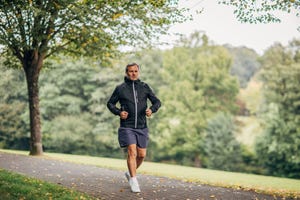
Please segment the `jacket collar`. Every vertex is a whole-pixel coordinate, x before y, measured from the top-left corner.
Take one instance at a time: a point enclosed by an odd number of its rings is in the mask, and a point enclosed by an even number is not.
[[[126,75],[124,78],[124,82],[127,83],[134,83],[132,82],[136,83],[140,82],[140,79],[134,80],[135,81],[130,80]]]

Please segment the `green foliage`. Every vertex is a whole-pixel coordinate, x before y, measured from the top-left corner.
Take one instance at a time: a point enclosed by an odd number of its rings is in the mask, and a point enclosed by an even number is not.
[[[94,155],[98,156],[119,157],[123,156],[117,142],[117,128],[119,124],[119,118],[111,114],[106,107],[106,103],[115,86],[123,81],[124,68],[127,63],[134,62],[141,64],[141,80],[148,82],[162,101],[162,109],[149,119],[150,133],[150,144],[147,158],[154,161],[160,161],[188,165],[218,168],[229,170],[245,171],[253,173],[265,173],[264,169],[257,165],[258,162],[273,175],[295,177],[299,174],[299,157],[297,153],[299,149],[299,82],[299,41],[293,41],[288,49],[278,44],[269,49],[261,59],[262,67],[261,72],[264,83],[264,112],[266,113],[264,126],[265,132],[258,142],[255,154],[247,148],[238,144],[232,136],[234,131],[232,121],[218,112],[236,114],[236,96],[238,92],[238,86],[237,79],[230,74],[232,63],[238,57],[232,57],[232,52],[221,46],[212,45],[206,36],[195,32],[191,37],[183,39],[175,48],[167,50],[148,50],[128,55],[117,61],[112,59],[112,66],[108,68],[101,68],[102,64],[90,60],[80,59],[76,60],[62,55],[56,60],[49,60],[47,68],[43,68],[40,78],[40,95],[42,123],[44,146],[47,151]],[[1,64],[0,95],[2,101],[0,105],[0,147],[24,149],[28,147],[28,124],[26,108],[26,92],[24,76],[20,71],[4,68]],[[215,152],[212,146],[221,142],[232,145],[237,156],[232,158],[229,150],[220,148]],[[244,57],[255,58],[253,52],[238,48],[242,51],[238,58]],[[241,66],[248,66],[253,60],[241,59]],[[206,136],[207,130],[211,130],[211,142],[206,144]],[[214,140],[224,133],[231,136]],[[260,103],[256,100],[251,107],[255,108]],[[257,91],[261,89],[259,85],[252,85]],[[224,162],[222,166],[217,165],[219,161]],[[257,99],[248,94],[247,98]],[[211,145],[208,149],[205,145]]]
[[[29,144],[27,132],[26,125],[22,119],[22,117],[21,117],[23,113],[25,108],[27,108],[26,104],[24,103],[2,104],[1,102],[0,107],[0,147],[3,148],[26,149],[28,149],[28,144]]]
[[[101,69],[87,60],[73,61],[66,57],[61,63],[52,63],[52,69],[44,72],[41,76],[41,112],[43,118],[44,146],[46,150],[51,151],[65,152],[63,153],[115,156],[120,157],[118,149],[117,139],[115,134],[118,124],[118,120],[107,111],[106,102],[117,81],[119,79],[113,68],[107,68]]]
[[[223,113],[219,113],[208,121],[204,143],[204,148],[207,155],[207,168],[219,169],[229,171],[240,171],[240,165],[242,162],[242,151],[241,147],[239,143],[235,138],[235,133],[236,129],[234,123],[233,118],[231,115]]]
[[[158,152],[158,158],[165,160],[175,159],[177,162],[199,166],[201,165],[201,159],[204,159],[204,152],[203,145],[204,131],[208,118],[212,117],[218,111],[235,112],[235,97],[238,91],[238,86],[235,78],[230,76],[229,72],[231,64],[231,59],[229,54],[223,47],[210,45],[206,43],[205,37],[199,34],[195,33],[188,39],[184,39],[181,46],[165,51],[163,55],[164,62],[162,72],[163,79],[160,87],[159,94],[163,102],[162,115],[162,119],[157,125],[160,130],[160,135],[156,137]]]
[[[223,0],[219,0],[219,3],[229,5],[235,7],[234,12],[238,20],[242,22],[257,23],[280,22],[280,18],[276,16],[275,12],[278,11],[289,13],[293,13],[297,16],[299,16],[300,4],[300,2],[297,0],[274,1],[270,0],[252,1],[241,1]]]
[[[176,7],[178,2],[173,0],[155,1],[142,1],[136,0],[132,1],[91,1],[87,0],[81,1],[68,0],[46,1],[27,1],[11,0],[7,1],[2,1],[0,7],[0,44],[6,47],[1,50],[22,61],[30,58],[26,54],[36,50],[46,58],[56,53],[64,52],[73,55],[96,56],[99,61],[103,64],[107,62],[109,58],[114,57],[118,51],[120,46],[143,46],[151,44],[160,34],[164,34],[171,24],[177,22],[181,22],[185,20],[183,16],[184,9],[179,9]]]
[[[46,123],[44,127],[44,137],[46,137],[44,145],[47,149],[53,149],[58,152],[84,154],[88,153],[89,154],[94,154],[96,146],[93,146],[94,137],[91,133],[93,127],[89,120],[89,118],[81,115],[60,116],[61,115]]]
[[[265,109],[266,115],[263,115],[264,119],[264,125],[265,129],[264,134],[257,143],[257,153],[261,155],[260,160],[265,167],[269,170],[269,174],[280,176],[299,178],[300,170],[300,157],[299,153],[300,145],[300,91],[299,87],[300,83],[300,63],[297,58],[299,54],[299,46],[294,46],[284,47],[281,45],[275,45],[267,51],[262,59],[263,67],[262,76],[264,83]]]
[[[2,102],[11,103],[18,101],[25,102],[27,101],[27,95],[26,90],[25,79],[24,75],[21,71],[13,69],[9,69],[6,67],[4,65],[2,58],[0,58],[0,71],[1,69],[0,78],[0,98]]]
[[[296,130],[295,124],[284,121],[284,117],[280,116],[278,107],[275,105],[270,105],[270,110],[267,116],[265,116],[265,128],[264,135],[258,138],[256,145],[256,150],[259,155],[259,160],[268,171],[268,174],[277,176],[281,176],[293,178],[299,178],[300,166],[299,168],[300,159],[299,155],[300,143],[300,134]]]
[[[47,0],[32,0],[28,1],[11,0],[7,1],[1,1],[0,8],[0,54],[6,55],[4,63],[11,67],[22,66],[26,75],[28,89],[28,93],[30,128],[30,155],[40,155],[43,153],[39,103],[39,75],[45,59],[55,54],[59,55],[63,53],[69,55],[94,57],[104,66],[109,64],[111,59],[117,56],[122,48],[127,47],[144,47],[153,43],[153,39],[157,39],[161,34],[165,34],[170,25],[176,22],[180,22],[184,20],[183,9],[177,9],[177,1],[169,0],[161,1],[154,3],[154,1],[142,1],[136,0],[98,1],[82,0],[84,1],[64,0],[49,1]],[[78,112],[80,109],[72,107],[70,112]],[[18,61],[19,65],[15,62]]]
[[[0,69],[2,72],[0,75],[0,97],[1,101],[0,106],[0,147],[5,148],[28,149],[28,132],[27,125],[24,120],[24,110],[27,109],[26,98],[26,89],[24,85],[24,77],[20,71],[6,68],[0,63]]]
[[[257,77],[259,77],[259,73],[258,73],[251,79],[252,80],[248,83],[247,88],[244,88],[240,89],[239,98],[242,105],[241,107],[244,108],[244,114],[242,111],[241,114],[248,115],[246,114],[251,115],[255,117],[255,115],[260,113],[260,108],[263,102],[262,85],[262,81]]]
[[[231,69],[230,71],[232,75],[234,75],[238,77],[239,83],[241,88],[245,88],[250,80],[255,74],[258,70],[260,66],[259,62],[258,61],[258,55],[254,50],[246,48],[247,47],[234,47],[226,46],[233,58],[231,59],[233,60]]]

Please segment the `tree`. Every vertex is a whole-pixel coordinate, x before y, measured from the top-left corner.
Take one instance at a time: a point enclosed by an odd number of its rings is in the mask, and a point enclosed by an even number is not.
[[[208,157],[207,160],[207,168],[219,169],[229,171],[239,171],[242,161],[242,151],[241,146],[235,138],[235,126],[233,117],[229,114],[222,113],[218,113],[215,117],[209,120],[207,126],[205,139],[204,146],[205,151]]]
[[[271,175],[291,177],[292,178],[299,178],[300,170],[300,157],[299,153],[300,145],[300,71],[300,61],[299,57],[300,53],[299,49],[299,41],[294,41],[287,47],[277,44],[268,49],[262,58],[262,70],[261,74],[263,82],[265,105],[265,114],[263,117],[264,132],[257,142],[256,149],[258,155],[261,163],[266,167]]]
[[[207,124],[207,120],[220,111],[229,112],[234,112],[236,107],[235,104],[235,98],[238,91],[237,79],[230,75],[231,59],[229,52],[223,47],[209,44],[206,35],[196,32],[189,37],[182,40],[181,45],[163,53],[163,62],[161,86],[158,94],[164,104],[163,108],[169,111],[161,113],[162,119],[157,126],[160,130],[160,136],[156,137],[158,151],[157,156],[161,159],[169,160],[174,159],[178,162],[184,162],[198,167],[202,165],[202,160],[204,156],[204,150],[203,143],[205,128]]]
[[[1,103],[0,106],[0,148],[10,148],[19,149],[23,150],[28,149],[28,143],[27,145],[28,139],[26,125],[22,118],[26,104],[21,102],[16,102],[12,104],[5,104]]]
[[[271,0],[249,1],[227,0],[219,0],[219,4],[220,3],[228,5],[235,7],[234,13],[239,21],[243,22],[258,23],[281,22],[280,18],[275,16],[275,11],[280,11],[288,13],[294,12],[295,15],[298,16],[300,15],[300,4],[299,0],[289,0],[275,1]],[[300,27],[297,28],[300,30]]]
[[[43,124],[42,130],[45,140],[43,143],[44,148],[48,151],[67,153],[76,153],[103,156],[114,156],[120,154],[115,134],[115,128],[118,124],[118,119],[113,116],[106,107],[106,102],[110,95],[116,84],[120,82],[123,78],[120,72],[114,67],[104,68],[92,67],[93,61],[86,59],[78,59],[74,60],[65,56],[60,62],[56,62],[51,65],[51,70],[46,70],[40,77],[41,84],[40,85],[41,91],[40,95],[41,101],[41,112]],[[121,71],[124,73],[124,66]]]
[[[171,23],[181,21],[182,10],[176,9],[177,1],[167,0],[163,1],[119,0],[114,1],[74,0],[8,0],[0,2],[0,45],[3,45],[1,52],[7,56],[7,65],[15,67],[17,62],[23,68],[26,77],[28,93],[30,124],[30,155],[39,155],[43,153],[39,103],[39,89],[38,82],[40,73],[43,67],[44,60],[53,55],[62,52],[73,55],[90,56],[96,56],[103,66],[109,58],[115,56],[121,46],[137,46],[143,44],[151,44],[152,38],[156,38],[158,34],[165,32]]]
[[[245,88],[246,88],[248,83],[250,80],[255,74],[259,68],[258,55],[254,50],[244,47],[235,47],[227,46],[225,47],[229,50],[232,55],[233,59],[233,63],[231,69],[231,74],[237,76],[240,84],[240,87]]]

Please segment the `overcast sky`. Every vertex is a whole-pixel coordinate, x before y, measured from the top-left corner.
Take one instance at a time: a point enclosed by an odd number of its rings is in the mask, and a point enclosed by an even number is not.
[[[180,5],[191,9],[190,14],[193,14],[194,20],[183,23],[172,27],[168,33],[176,33],[176,32],[188,35],[196,30],[205,32],[208,36],[210,40],[217,44],[230,44],[234,46],[246,46],[253,49],[258,53],[263,54],[261,53],[277,41],[285,45],[294,38],[300,39],[300,32],[296,30],[300,23],[300,17],[296,17],[295,13],[291,14],[280,14],[282,22],[280,23],[258,24],[243,24],[236,19],[233,13],[233,8],[228,6],[217,4],[217,0],[180,0]],[[164,38],[163,40],[173,41],[174,37],[168,37],[168,39]],[[200,10],[203,8],[202,14],[196,14],[196,10]]]

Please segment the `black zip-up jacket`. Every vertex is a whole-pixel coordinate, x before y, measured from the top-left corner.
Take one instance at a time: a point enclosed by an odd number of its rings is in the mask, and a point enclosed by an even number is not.
[[[142,129],[143,128],[147,128],[146,115],[147,103],[147,99],[149,99],[152,105],[151,106],[152,113],[155,113],[160,108],[161,104],[160,100],[156,97],[152,90],[147,84],[143,82],[138,79],[138,80],[133,81],[125,77],[124,82],[116,87],[112,95],[108,101],[107,104],[108,109],[115,115],[120,115],[121,111],[125,111],[128,112],[128,116],[126,120],[120,119],[120,126],[122,127]],[[116,107],[117,102],[120,102],[121,108]]]

